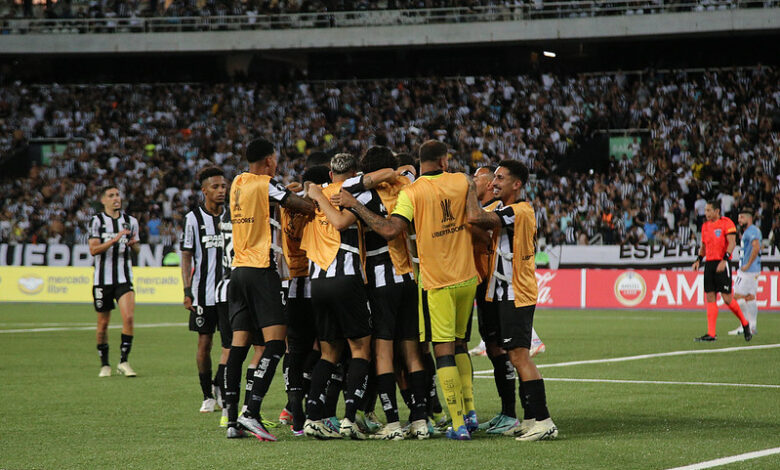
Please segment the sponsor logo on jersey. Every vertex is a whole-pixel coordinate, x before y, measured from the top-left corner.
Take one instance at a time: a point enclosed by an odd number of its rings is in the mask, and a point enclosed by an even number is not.
[[[635,306],[642,302],[646,295],[647,289],[646,283],[643,277],[635,271],[630,271],[620,275],[615,281],[614,290],[616,299],[624,306]]]

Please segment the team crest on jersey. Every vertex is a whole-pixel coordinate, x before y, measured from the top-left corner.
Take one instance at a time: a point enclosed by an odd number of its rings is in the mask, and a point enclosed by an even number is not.
[[[716,229],[715,228],[714,233],[716,237],[720,237],[722,234],[722,229]]]

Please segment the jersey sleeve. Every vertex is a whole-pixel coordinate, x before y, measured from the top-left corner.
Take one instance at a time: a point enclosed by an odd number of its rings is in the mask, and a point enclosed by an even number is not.
[[[384,212],[382,211],[381,200],[375,196],[374,191],[368,190],[370,191],[363,191],[359,193],[354,195],[356,199],[368,209],[373,212],[383,216],[387,216],[386,211]],[[353,207],[349,209],[356,217],[361,218],[357,212]]]
[[[723,225],[725,233],[726,234],[736,234],[736,227],[732,220],[729,218],[723,218]]]
[[[138,241],[140,240],[139,236],[140,230],[140,228],[138,220],[134,217],[130,217],[130,222],[131,240]]]
[[[185,219],[185,225],[184,230],[182,234],[181,239],[180,249],[183,251],[194,251],[194,240],[195,236],[196,228],[193,222],[194,217],[191,217],[191,213],[188,213]]]
[[[411,223],[414,217],[414,206],[412,201],[404,190],[401,190],[398,195],[397,201],[392,214],[394,216],[402,218]]]
[[[354,195],[366,191],[363,181],[363,175],[358,175],[348,179],[343,182],[342,187],[345,191],[349,192]]]
[[[501,221],[501,227],[513,226],[515,222],[515,212],[513,206],[507,206],[502,208],[494,210],[494,211],[499,217]]]
[[[100,228],[101,224],[98,216],[94,216],[90,221],[88,229],[88,237],[91,239],[95,238],[100,239],[101,237],[100,232]]]
[[[269,190],[268,188],[269,200],[272,202],[277,202],[282,205],[286,199],[290,195],[290,191],[282,184],[276,180],[272,178],[269,182]]]
[[[407,171],[403,171],[400,175],[401,177],[405,177],[409,180],[409,184],[413,183],[417,179],[416,178],[413,172],[406,170]]]

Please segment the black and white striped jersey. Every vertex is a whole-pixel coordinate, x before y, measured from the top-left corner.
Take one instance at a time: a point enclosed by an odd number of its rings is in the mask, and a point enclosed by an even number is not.
[[[229,205],[226,204],[219,226],[223,237],[224,243],[222,260],[223,278],[218,282],[216,290],[216,303],[224,303],[228,302],[227,294],[230,277],[232,270],[232,261],[234,253],[233,246],[232,224],[230,214]]]
[[[329,265],[327,269],[323,269],[315,263],[310,261],[310,279],[320,279],[354,275],[363,276],[363,267],[360,254],[360,231],[357,220],[355,223],[340,232],[341,241],[341,245],[333,262]],[[354,188],[357,186],[362,187],[362,174],[343,181],[342,189],[351,193],[355,192]]]
[[[216,287],[223,277],[223,264],[224,240],[221,228],[223,214],[213,215],[200,206],[186,214],[184,231],[181,238],[181,250],[193,252],[193,271],[192,278],[193,306],[214,306],[216,302]]]
[[[388,243],[382,236],[365,226],[364,233],[366,256],[366,276],[370,287],[379,288],[395,284],[402,284],[404,279],[413,280],[413,274],[398,275],[390,257]],[[348,190],[369,210],[386,218],[389,214],[376,189],[366,190],[361,181],[349,186]],[[414,174],[405,171],[402,176],[407,177],[412,183],[415,179]]]
[[[503,202],[499,202],[494,211],[501,219],[500,235],[495,248],[494,259],[494,272],[488,287],[488,294],[495,301],[505,301],[514,300],[514,294],[512,280],[512,260],[514,232],[514,212],[511,207],[504,207]]]
[[[94,276],[93,285],[98,286],[105,286],[126,283],[132,283],[132,271],[131,248],[126,244],[134,239],[138,240],[139,225],[137,219],[122,212],[115,219],[103,212],[92,217],[88,231],[90,239],[99,239],[102,244],[114,238],[123,229],[129,230],[131,234],[125,235],[115,244],[102,253],[94,256]]]

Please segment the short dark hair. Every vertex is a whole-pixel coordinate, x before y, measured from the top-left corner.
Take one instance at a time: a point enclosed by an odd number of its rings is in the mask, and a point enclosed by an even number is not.
[[[101,199],[106,193],[108,191],[111,189],[120,189],[114,184],[107,184],[100,188],[99,195]]]
[[[719,201],[715,199],[712,199],[707,201],[707,204],[712,206],[713,208],[719,211],[720,211],[720,206]]]
[[[396,155],[396,159],[398,164],[398,166],[403,166],[408,165],[415,166],[416,162],[412,156],[413,155],[411,155],[407,153],[400,153]]]
[[[220,168],[213,165],[208,165],[210,166],[203,167],[197,174],[196,178],[202,187],[204,181],[209,178],[215,176],[224,176],[224,171]]]
[[[492,165],[485,165],[476,169],[475,172],[476,174],[476,171],[482,168],[484,168],[488,169],[490,174],[496,173],[495,172],[498,166]]]
[[[275,152],[274,145],[268,140],[260,138],[254,140],[249,143],[246,149],[246,158],[250,164],[262,160]]]
[[[744,206],[739,210],[739,214],[747,214],[751,216],[755,215],[754,214],[754,211],[752,207],[748,206]]]
[[[375,137],[375,145],[378,146],[387,146],[388,142],[388,139],[386,135],[382,134],[376,134]]]
[[[419,150],[419,154],[420,162],[436,161],[447,155],[447,147],[444,143],[434,140],[428,140],[422,144]]]
[[[329,174],[330,170],[327,166],[323,165],[317,165],[310,167],[303,173],[302,178],[304,182],[308,181],[315,184],[321,185],[330,182],[330,176]]]
[[[325,153],[320,151],[316,151],[309,154],[306,158],[305,164],[306,168],[311,168],[315,166],[321,165],[330,166],[330,157]]]
[[[515,160],[502,160],[498,166],[501,167],[506,168],[512,176],[520,180],[523,185],[528,181],[529,175],[529,171],[525,164],[519,161]]]
[[[360,165],[363,172],[368,173],[385,168],[391,168],[395,169],[397,166],[397,160],[394,154],[388,147],[382,146],[375,146],[368,149],[368,150],[361,160],[361,164]]]

